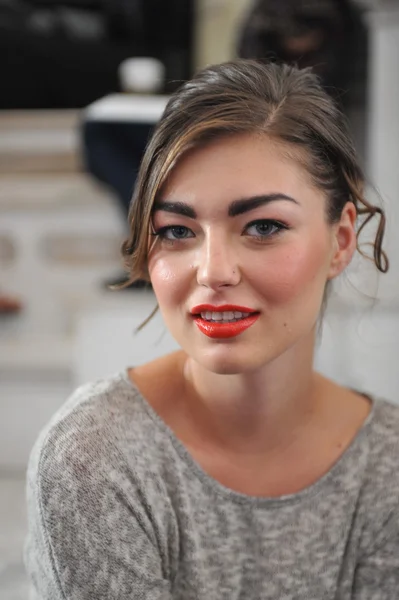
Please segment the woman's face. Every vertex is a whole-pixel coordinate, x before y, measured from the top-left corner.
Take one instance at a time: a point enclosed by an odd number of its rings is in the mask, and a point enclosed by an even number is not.
[[[354,247],[353,216],[340,227],[328,225],[326,218],[326,202],[323,192],[313,186],[306,171],[299,163],[283,154],[284,146],[265,137],[245,134],[219,140],[189,153],[178,164],[169,178],[154,208],[153,227],[156,237],[149,256],[149,271],[153,288],[166,324],[183,350],[204,367],[219,373],[236,373],[256,370],[313,336],[327,280],[343,268],[337,257],[342,244],[347,245],[349,254],[343,261],[348,262]]]

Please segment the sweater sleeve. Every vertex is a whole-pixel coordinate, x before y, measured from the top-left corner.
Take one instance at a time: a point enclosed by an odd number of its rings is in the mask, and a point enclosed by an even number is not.
[[[357,566],[355,576],[352,597],[353,600],[392,600],[398,597],[399,587],[399,522],[398,513],[396,510],[387,521],[384,526],[383,531],[380,531],[373,549],[362,558]]]
[[[27,487],[28,509],[28,536],[25,548],[25,563],[32,588],[32,597],[36,600],[103,600],[108,599],[167,600],[171,598],[169,582],[163,563],[150,513],[142,491],[112,445],[99,439],[94,443],[87,437],[77,441],[73,435],[53,436],[37,446],[32,453],[28,470]]]

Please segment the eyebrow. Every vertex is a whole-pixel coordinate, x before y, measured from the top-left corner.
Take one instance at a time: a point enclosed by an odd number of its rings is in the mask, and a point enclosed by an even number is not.
[[[233,217],[240,215],[253,210],[263,205],[282,200],[289,201],[299,205],[299,202],[292,197],[282,193],[271,193],[233,201],[229,206],[228,211],[228,216]],[[193,219],[197,219],[197,214],[193,207],[188,204],[179,201],[173,202],[159,200],[154,205],[153,212],[159,211],[163,211],[186,216]]]
[[[251,197],[238,200],[232,202],[229,206],[228,215],[232,217],[242,214],[255,209],[262,205],[270,203],[276,201],[287,200],[296,204],[299,204],[299,202],[290,196],[280,193],[273,193],[269,194]]]

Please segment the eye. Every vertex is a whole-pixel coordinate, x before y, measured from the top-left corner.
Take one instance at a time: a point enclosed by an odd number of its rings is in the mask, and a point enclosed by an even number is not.
[[[194,233],[187,227],[180,225],[163,226],[152,234],[162,240],[174,241],[181,240],[194,237]]]
[[[278,221],[267,219],[263,219],[261,220],[253,221],[247,225],[244,231],[245,234],[260,240],[264,240],[268,238],[273,237],[280,233],[284,230],[288,229],[288,226]]]

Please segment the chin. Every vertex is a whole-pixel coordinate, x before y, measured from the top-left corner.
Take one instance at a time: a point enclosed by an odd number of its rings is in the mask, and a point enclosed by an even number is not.
[[[271,360],[270,357],[258,356],[254,352],[249,349],[237,348],[231,347],[231,344],[221,344],[211,349],[201,352],[197,351],[192,358],[202,365],[202,367],[216,374],[232,375],[252,372],[261,368]]]

